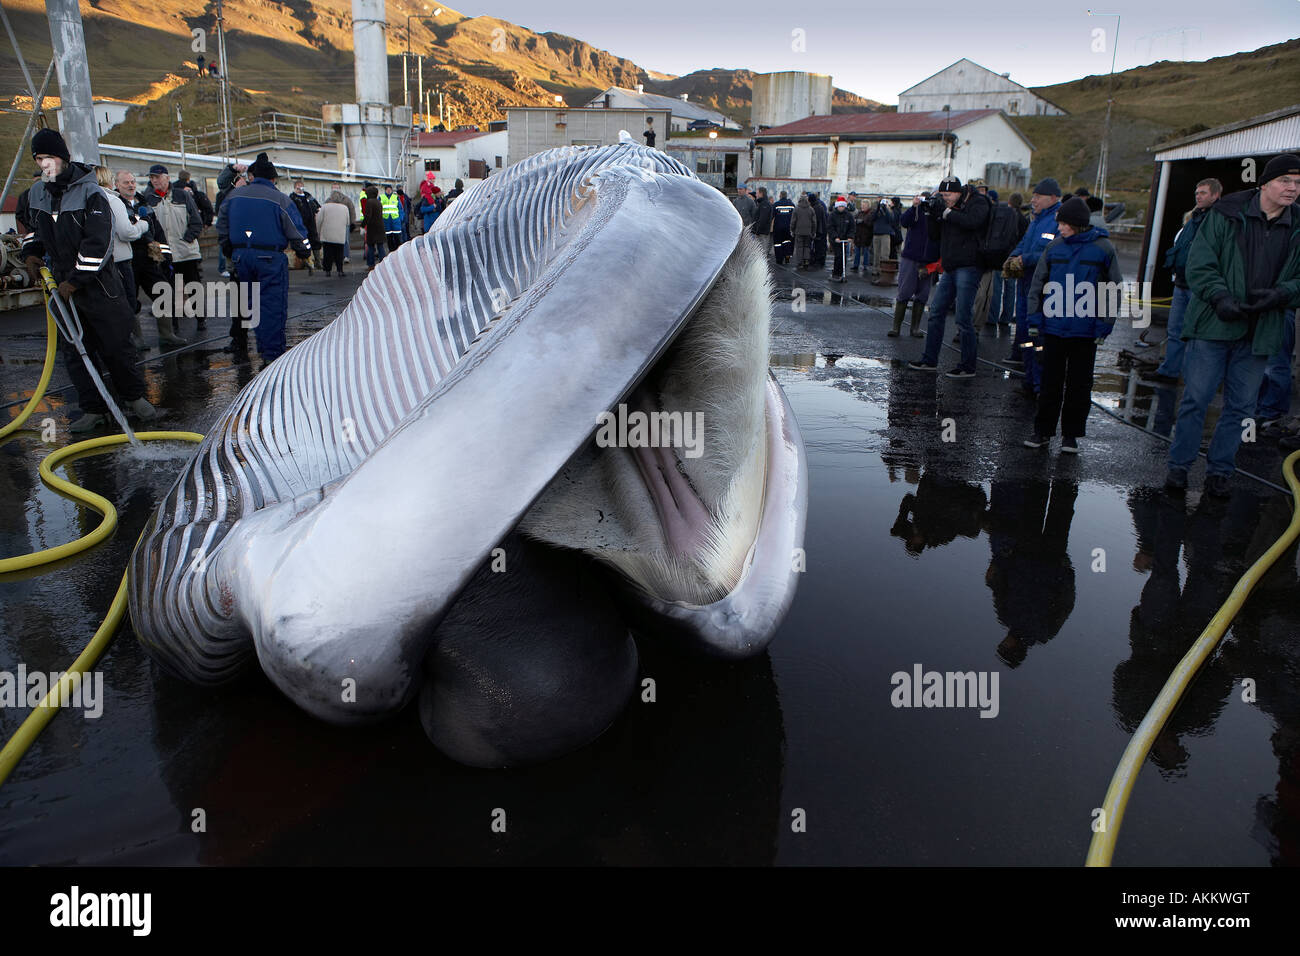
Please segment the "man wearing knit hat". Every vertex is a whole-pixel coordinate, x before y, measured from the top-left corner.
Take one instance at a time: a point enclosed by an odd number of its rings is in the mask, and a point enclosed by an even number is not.
[[[1189,469],[1198,456],[1207,409],[1221,383],[1224,391],[1223,406],[1207,452],[1205,491],[1212,496],[1227,497],[1243,430],[1251,426],[1266,362],[1283,344],[1285,311],[1300,305],[1300,209],[1294,205],[1300,194],[1300,157],[1288,154],[1269,160],[1256,187],[1223,196],[1210,210],[1188,251],[1187,282],[1193,295],[1184,320],[1183,337],[1187,344],[1183,360],[1184,389],[1168,459],[1167,491],[1179,494],[1187,488]]]
[[[286,351],[285,326],[287,317],[288,261],[282,250],[288,245],[300,259],[307,260],[311,255],[304,225],[294,203],[274,186],[278,172],[266,153],[260,153],[248,171],[252,178],[250,184],[233,192],[224,202],[218,224],[218,236],[225,255],[233,263],[240,282],[254,282],[259,292],[258,320],[252,327],[255,332],[259,353],[267,364]]]
[[[72,162],[64,138],[54,129],[41,129],[32,138],[32,153],[41,171],[41,180],[19,198],[16,217],[34,230],[22,242],[29,277],[36,283],[46,256],[62,300],[75,308],[81,322],[83,343],[87,356],[106,367],[127,411],[146,421],[158,417],[158,412],[144,397],[144,383],[134,366],[135,351],[129,340],[133,317],[117,270],[113,265],[113,213],[108,199],[97,183],[95,167]],[[62,353],[84,414],[70,426],[73,432],[89,431],[109,421],[107,406],[74,344],[65,340]]]
[[[1057,180],[1047,177],[1034,186],[1030,201],[1033,217],[1019,242],[1004,265],[1003,274],[1022,279],[1017,284],[1016,331],[1011,354],[1004,362],[1009,365],[1022,366],[1024,371],[1023,391],[1032,397],[1041,390],[1041,373],[1037,361],[1035,344],[1029,338],[1027,293],[1029,282],[1045,249],[1058,236],[1057,213],[1060,209],[1062,192]]]

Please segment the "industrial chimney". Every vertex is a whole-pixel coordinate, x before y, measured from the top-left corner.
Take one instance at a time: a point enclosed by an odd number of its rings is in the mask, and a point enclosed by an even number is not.
[[[323,119],[339,132],[340,169],[365,179],[406,181],[408,172],[406,157],[411,128],[411,107],[391,105],[389,95],[385,0],[352,0],[356,103],[328,104],[322,108]]]

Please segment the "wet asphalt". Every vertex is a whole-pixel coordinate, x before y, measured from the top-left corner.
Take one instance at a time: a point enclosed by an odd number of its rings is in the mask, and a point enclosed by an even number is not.
[[[792,609],[766,655],[738,665],[679,658],[640,634],[641,669],[659,688],[653,705],[634,700],[609,732],[581,752],[539,767],[503,773],[466,769],[437,754],[410,710],[373,728],[339,730],[299,712],[257,671],[218,691],[195,689],[158,671],[124,625],[98,666],[104,681],[103,716],[58,715],[0,791],[0,863],[368,863],[1081,864],[1114,764],[1169,672],[1249,565],[1291,519],[1287,495],[1239,474],[1227,501],[1200,495],[1201,465],[1184,500],[1162,493],[1165,441],[1094,407],[1079,457],[1021,448],[1034,412],[1011,374],[985,364],[974,381],[955,381],[905,369],[922,340],[886,337],[889,315],[869,303],[890,291],[777,268],[771,364],[797,415],[809,455],[810,487],[805,570]],[[1143,765],[1119,842],[1116,864],[1267,866],[1300,862],[1300,587],[1293,548],[1257,589]],[[0,579],[0,670],[59,670],[75,658],[108,608],[135,538],[191,449],[153,445],[81,458],[66,471],[118,505],[121,525],[105,544],[39,574]],[[21,554],[87,533],[98,520],[40,485],[37,462],[68,440],[69,394],[54,392],[33,418],[57,423],[52,446],[30,431],[0,443],[0,554]],[[144,353],[149,400],[169,411],[158,427],[204,431],[259,367],[222,352],[224,321],[209,320],[208,342],[165,357]],[[25,398],[41,370],[43,315],[0,313],[0,405]],[[1096,400],[1140,425],[1155,422],[1159,394],[1131,383],[1123,350],[1141,354],[1136,329],[1119,329],[1100,355]],[[972,670],[997,685],[996,707],[899,707],[895,675]],[[333,320],[359,284],[364,268],[343,279],[291,276],[289,342],[299,341]],[[1240,467],[1281,485],[1278,451],[1264,441],[1242,449]],[[979,354],[992,362],[1011,351],[1008,338],[983,335]],[[28,711],[0,707],[0,736],[9,737]],[[510,818],[505,835],[489,829],[497,807]],[[806,289],[806,309],[796,310],[793,289]]]

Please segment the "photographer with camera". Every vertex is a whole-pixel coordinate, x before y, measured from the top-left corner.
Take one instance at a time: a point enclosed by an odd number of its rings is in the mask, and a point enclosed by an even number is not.
[[[958,177],[944,179],[928,205],[928,224],[932,235],[939,235],[940,261],[944,271],[929,304],[930,315],[924,352],[919,361],[909,363],[910,368],[920,371],[937,372],[937,362],[944,338],[947,311],[956,303],[956,321],[961,334],[961,358],[959,364],[946,375],[951,378],[966,379],[975,377],[978,339],[972,325],[972,309],[981,274],[981,241],[985,234],[991,209],[988,199],[969,187],[963,187]]]

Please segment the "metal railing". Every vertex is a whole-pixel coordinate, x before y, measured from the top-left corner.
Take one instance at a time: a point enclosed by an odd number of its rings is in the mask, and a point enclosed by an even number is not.
[[[332,128],[324,123],[321,118],[274,112],[241,119],[230,132],[230,147],[236,150],[274,141],[329,146],[333,146],[337,140]],[[222,149],[222,129],[219,124],[206,127],[193,134],[195,152],[220,153]],[[187,141],[191,138],[187,132]]]

